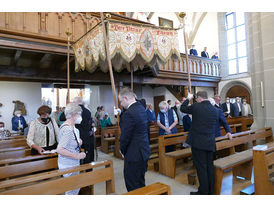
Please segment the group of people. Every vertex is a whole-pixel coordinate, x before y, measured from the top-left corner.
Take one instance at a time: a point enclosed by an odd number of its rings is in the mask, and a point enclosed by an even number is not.
[[[188,104],[193,97],[190,93],[187,98],[182,101],[180,107],[176,107],[180,112],[192,115],[192,123],[186,143],[191,147],[193,160],[195,166],[197,170],[200,186],[197,192],[191,192],[192,195],[201,194],[213,194],[214,190],[214,169],[213,162],[215,158],[216,145],[215,141],[215,137],[220,136],[220,125],[223,125],[227,133],[227,137],[231,139],[231,130],[225,119],[223,111],[215,106],[215,102],[213,99],[209,99],[206,91],[201,91],[197,93],[196,104]],[[150,154],[148,134],[147,130],[149,126],[148,121],[149,117],[146,113],[152,110],[151,105],[148,105],[147,111],[141,101],[136,100],[136,95],[128,88],[123,88],[119,94],[119,100],[123,108],[122,112],[115,111],[114,113],[120,113],[121,117],[120,128],[121,128],[120,145],[120,149],[121,153],[124,157],[124,177],[127,189],[129,191],[145,186],[145,173],[147,169],[147,164]],[[176,113],[168,104],[166,101],[161,101],[159,105],[160,111],[156,120],[159,127],[159,135],[177,133],[176,127],[178,120]],[[171,151],[175,148],[167,147],[165,151]]]
[[[82,164],[89,163],[94,161],[94,134],[92,131],[94,125],[92,121],[91,113],[83,104],[82,98],[76,97],[73,102],[68,104],[63,113],[60,114],[60,119],[63,123],[59,127],[54,117],[51,117],[52,110],[48,105],[43,105],[36,111],[39,117],[31,122],[29,126],[29,130],[27,136],[27,144],[30,146],[32,155],[39,154],[44,154],[52,150],[58,152],[58,167],[61,169],[80,165],[80,159]],[[80,189],[69,191],[65,194],[78,194]],[[64,174],[65,177],[77,174],[77,172],[69,174]]]
[[[232,117],[247,116],[252,115],[252,111],[250,106],[251,105],[247,103],[247,99],[245,98],[242,99],[242,103],[241,100],[241,98],[237,97],[234,99],[236,100],[235,103],[231,103],[229,96],[228,98],[227,96],[225,102],[221,104],[221,98],[219,95],[215,95],[214,98],[214,99],[216,103],[215,106],[221,109],[222,109],[225,114],[226,117]]]
[[[190,51],[189,55],[198,56],[198,53],[196,49],[195,50],[195,45],[192,45],[190,50],[189,53]],[[204,47],[204,49],[201,53],[201,57],[208,58],[210,58],[208,53],[207,51],[207,47]],[[216,52],[212,55],[211,59],[214,59],[218,60],[219,59],[218,54],[218,52]]]
[[[236,108],[239,115],[246,115],[250,109],[244,98],[242,104],[237,97],[236,102],[232,105],[227,98],[225,103],[220,104],[221,98],[217,94],[214,98],[208,98],[206,91],[201,91],[196,94],[196,103],[190,104],[193,95],[189,93],[187,98],[182,98],[181,102],[175,100],[175,105],[171,108],[171,101],[162,101],[159,105],[160,110],[157,117],[152,108],[152,104],[146,104],[144,99],[138,100],[134,92],[128,88],[123,88],[119,93],[118,98],[122,109],[114,108],[114,115],[120,115],[120,127],[121,131],[120,142],[120,151],[124,159],[124,179],[127,190],[130,191],[145,186],[145,173],[150,155],[149,138],[149,127],[150,123],[159,125],[159,135],[163,135],[177,133],[176,124],[183,125],[185,130],[190,131],[185,145],[191,147],[193,161],[197,171],[200,186],[197,192],[191,192],[191,194],[213,194],[214,190],[214,168],[213,164],[216,148],[215,137],[220,136],[220,126],[224,126],[227,135],[231,140],[231,130],[225,119],[225,115],[230,116],[235,113]],[[31,154],[43,154],[49,150],[55,150],[59,154],[58,159],[58,167],[61,169],[80,165],[80,159],[82,164],[94,161],[94,137],[93,128],[96,124],[92,119],[90,111],[85,107],[81,98],[77,96],[73,102],[68,104],[63,112],[60,111],[51,117],[51,108],[46,105],[42,105],[37,111],[39,117],[30,123],[27,138],[27,143],[31,149]],[[101,127],[112,125],[107,113],[105,112],[103,107],[98,107],[95,116]],[[14,126],[18,129],[23,128],[25,123],[21,117],[20,112],[15,112],[18,123]],[[0,121],[0,134],[4,133],[4,123]],[[69,191],[65,194],[79,194],[79,189]],[[165,147],[167,152],[175,150],[174,146]],[[59,119],[64,122],[60,125],[56,121],[56,116],[60,115]],[[78,173],[71,173],[63,176],[70,176]]]

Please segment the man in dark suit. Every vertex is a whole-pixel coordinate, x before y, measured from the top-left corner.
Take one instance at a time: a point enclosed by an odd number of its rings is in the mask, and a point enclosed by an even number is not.
[[[121,153],[124,157],[124,178],[127,190],[131,191],[145,186],[145,173],[147,170],[147,163],[150,156],[150,150],[147,131],[148,129],[147,115],[145,109],[142,104],[135,99],[136,95],[128,88],[123,88],[120,92],[118,97],[120,102],[121,106],[126,109],[121,118],[120,125],[121,130],[120,143],[120,149]]]
[[[212,106],[214,106],[218,108],[218,109],[222,109],[222,106],[220,102],[221,102],[221,96],[219,95],[215,95],[214,97],[215,105]]]
[[[80,138],[83,140],[82,149],[83,147],[86,154],[85,160],[84,158],[83,163],[83,164],[92,162],[93,160],[94,162],[94,135],[95,134],[91,133],[92,129],[92,126],[93,122],[91,117],[91,113],[84,105],[83,101],[81,97],[75,97],[73,101],[75,103],[79,105],[82,109],[82,120],[80,124],[76,124],[75,127],[79,130],[80,134]]]
[[[232,116],[237,117],[242,116],[242,105],[241,101],[239,97],[236,97],[236,101],[233,105],[234,115]]]
[[[190,50],[190,55],[192,55],[197,56],[198,54],[196,48],[195,50],[195,45],[192,45],[192,48]]]
[[[226,97],[226,102],[222,104],[222,109],[224,113],[225,116],[228,117],[232,117],[234,115],[234,111],[232,103],[230,103],[230,98],[228,97]]]
[[[197,171],[200,186],[199,187],[197,192],[190,192],[191,195],[203,195],[213,194],[214,190],[214,167],[213,163],[214,159],[214,152],[216,151],[215,132],[217,122],[221,120],[218,110],[213,106],[211,104],[208,100],[207,91],[199,91],[197,94],[197,102],[192,105],[188,106],[189,102],[193,97],[193,95],[189,93],[187,100],[183,103],[181,107],[181,111],[185,113],[192,114],[192,123],[191,127],[186,143],[191,146],[193,162]]]
[[[206,58],[210,58],[209,57],[207,50],[207,47],[204,47],[204,51],[201,52],[201,56]]]

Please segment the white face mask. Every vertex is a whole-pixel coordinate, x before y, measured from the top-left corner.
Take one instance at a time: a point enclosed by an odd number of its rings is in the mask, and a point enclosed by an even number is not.
[[[18,117],[19,117],[22,115],[20,114],[15,115]]]
[[[243,102],[244,105],[246,105],[246,102]]]
[[[75,120],[75,124],[80,124],[82,120],[82,117],[80,116]]]
[[[4,127],[2,127],[1,126],[0,131],[4,131]]]

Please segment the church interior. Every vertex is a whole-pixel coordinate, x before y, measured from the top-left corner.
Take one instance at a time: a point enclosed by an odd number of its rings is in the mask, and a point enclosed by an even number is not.
[[[180,112],[177,112],[178,122],[176,126],[179,133],[159,136],[159,127],[156,122],[161,109],[158,105],[165,100],[171,102],[169,109],[177,109],[176,104],[181,105],[191,92],[194,96],[191,105],[198,100],[196,93],[206,91],[208,95],[223,112],[232,134],[232,139],[227,139],[225,127],[218,128],[222,135],[216,138],[216,159],[214,163],[215,180],[214,195],[274,195],[274,189],[274,148],[272,129],[274,125],[274,83],[274,34],[274,12],[268,12],[36,12],[0,12],[0,125],[4,122],[0,140],[0,195],[31,195],[40,194],[53,195],[61,194],[81,187],[80,194],[109,195],[188,195],[199,188],[199,180],[193,162],[190,148],[184,146],[188,133]],[[85,108],[89,110],[94,123],[93,128],[94,159],[91,163],[65,169],[58,169],[58,153],[31,155],[27,139],[30,125],[39,117],[38,110],[42,105],[51,108],[51,116],[60,127],[62,123],[59,116],[76,97],[81,97]],[[145,176],[146,187],[128,192],[123,177],[124,158],[119,149],[121,130],[119,126],[120,120],[113,108],[122,108],[117,94],[125,87],[129,87],[135,93],[138,100],[145,99],[147,110],[152,109],[156,117],[148,127],[150,155]],[[13,126],[19,110],[26,126],[19,120],[19,126]],[[103,126],[102,120],[106,115],[112,125]],[[66,178],[61,175],[78,171],[77,175]],[[168,145],[174,145],[174,151],[166,152]],[[11,134],[4,133],[7,129]]]

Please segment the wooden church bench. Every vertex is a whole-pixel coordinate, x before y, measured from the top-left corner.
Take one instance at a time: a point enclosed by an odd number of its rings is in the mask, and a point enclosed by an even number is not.
[[[262,148],[262,147],[257,146],[253,147],[253,156],[254,172],[255,192],[256,195],[274,195],[274,177],[270,177],[272,171],[268,168],[271,166],[273,167],[274,163],[274,144],[272,144]]]
[[[135,190],[122,194],[124,195],[170,195],[170,186],[159,182],[152,184]]]
[[[252,171],[252,151],[251,149],[237,153],[235,153],[234,147],[240,144],[251,142],[256,146],[256,140],[261,139],[265,139],[269,144],[273,144],[273,142],[269,142],[269,137],[272,136],[272,127],[264,128],[254,130],[246,131],[244,132],[233,134],[233,140],[227,140],[216,142],[216,150],[228,148],[232,148],[231,153],[229,156],[215,160],[214,162],[215,174],[215,194],[220,194],[221,192],[222,182],[225,169],[226,170],[232,168],[234,178],[235,177],[239,176],[249,180],[251,179]]]
[[[58,167],[57,160],[58,162],[58,155],[56,154],[51,154],[49,155],[38,155],[15,159],[9,159],[0,161],[0,180],[7,178],[12,178],[17,176],[28,175],[35,172],[40,172],[53,169],[57,169]]]
[[[107,161],[96,162],[85,164],[79,166],[58,170],[51,171],[27,176],[4,181],[0,182],[0,195],[50,195],[63,194],[64,192],[88,186],[91,186],[90,193],[93,194],[93,185],[102,182],[106,182],[106,194],[115,193],[114,178],[113,169],[113,165],[112,161],[106,160]],[[68,173],[72,173],[75,172],[80,172],[80,174],[64,178],[62,175]]]
[[[30,149],[29,149],[25,147],[14,147],[16,148],[12,148],[0,149],[0,160],[6,159],[17,158],[23,157],[31,155]]]
[[[0,141],[0,149],[10,148],[24,146],[24,147],[28,147],[26,139],[15,139],[13,140],[4,140]]]
[[[116,126],[112,127],[101,128],[101,148],[102,152],[107,153],[111,152],[110,151],[110,145],[114,145],[115,143],[115,136],[119,135],[118,134],[118,132],[119,128]],[[113,137],[105,137],[103,136],[107,133],[112,133],[113,135]]]

